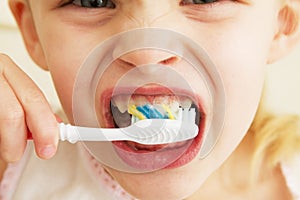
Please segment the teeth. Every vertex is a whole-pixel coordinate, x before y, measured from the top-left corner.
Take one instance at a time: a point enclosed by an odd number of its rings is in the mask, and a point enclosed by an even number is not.
[[[180,103],[182,108],[186,108],[189,109],[190,108],[192,104],[192,100],[191,99],[186,97],[182,97],[180,100]]]
[[[180,106],[179,102],[176,101],[174,102],[173,103],[169,105],[171,110],[175,111],[176,109],[177,111]],[[167,103],[167,105],[168,105],[168,104]]]
[[[129,105],[136,105],[136,106],[148,104],[156,105],[163,105],[161,104],[169,105],[171,110],[175,110],[176,109],[180,106],[183,108],[190,108],[192,104],[192,100],[190,98],[186,97],[180,97],[180,100],[176,97],[172,96],[150,96],[150,97],[138,95],[134,96],[126,95],[119,95],[112,97],[111,102],[111,104],[117,107],[121,113],[123,113],[127,111]]]
[[[148,100],[150,97],[148,97],[148,99],[147,98],[146,96],[136,95],[132,95],[129,102],[129,105],[134,105],[138,106],[143,105],[150,102],[149,100]]]
[[[154,104],[161,104],[159,105],[165,104],[167,105],[172,104],[179,101],[178,97],[174,96],[158,96],[154,98],[153,99],[151,103]]]
[[[129,95],[120,95],[112,97],[111,101],[112,105],[113,105],[118,108],[121,113],[125,113],[126,112],[128,108],[128,104],[130,97]]]
[[[130,105],[134,105],[136,109],[140,109],[146,105],[152,107],[155,112],[158,112],[162,115],[160,117],[181,120],[189,119],[187,115],[188,115],[190,109],[196,108],[191,99],[187,97],[165,96],[153,96],[135,95],[129,96],[131,95],[118,95],[111,98],[111,110],[113,114],[114,121],[118,127],[126,127],[140,120],[135,116],[130,113],[129,109]],[[156,117],[151,115],[150,119],[152,117],[156,118]],[[147,107],[143,108],[147,110]]]

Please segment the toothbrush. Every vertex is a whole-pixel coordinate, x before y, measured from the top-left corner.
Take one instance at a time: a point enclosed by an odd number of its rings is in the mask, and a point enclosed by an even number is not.
[[[75,143],[79,141],[119,141],[124,140],[136,142],[142,144],[149,145],[164,144],[178,142],[191,139],[197,136],[198,132],[198,126],[194,123],[196,112],[195,114],[195,109],[181,109],[178,120],[166,119],[150,119],[136,120],[130,126],[123,128],[93,128],[87,127],[73,126],[69,124],[60,123],[58,124],[60,132],[59,137],[61,141],[67,141],[71,143]],[[28,139],[33,139],[30,131]]]
[[[79,141],[119,141],[124,140],[136,142],[142,144],[149,145],[164,144],[178,142],[191,139],[195,137],[198,133],[198,129],[197,125],[193,123],[167,119],[144,119],[146,120],[141,120],[125,128],[96,128],[78,127],[69,125],[61,124],[59,125],[60,129],[60,140],[75,143]]]
[[[146,119],[140,120],[127,127],[123,128],[93,128],[85,127],[73,126],[69,124],[59,123],[60,134],[59,136],[61,141],[67,141],[71,143],[75,143],[79,141],[120,141],[124,140],[136,142],[141,144],[150,145],[164,144],[178,142],[188,140],[193,138],[197,136],[198,132],[198,126],[192,121],[195,120],[195,109],[182,109],[182,115],[181,120],[161,119]]]

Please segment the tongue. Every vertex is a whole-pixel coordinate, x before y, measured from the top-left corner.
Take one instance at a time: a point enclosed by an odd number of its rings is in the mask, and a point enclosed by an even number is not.
[[[143,145],[135,142],[127,141],[126,140],[126,144],[131,148],[134,150],[144,151],[142,150],[149,151],[156,151],[162,149],[167,146],[169,145],[163,144],[165,145],[160,144],[162,145]]]
[[[139,151],[155,151],[159,150],[175,148],[179,148],[187,144],[187,141],[178,142],[174,143],[167,144],[153,145],[145,145],[129,141],[126,141],[126,144],[131,148],[134,150]]]

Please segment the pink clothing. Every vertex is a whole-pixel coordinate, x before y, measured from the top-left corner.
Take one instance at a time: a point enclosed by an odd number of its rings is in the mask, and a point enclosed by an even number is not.
[[[3,178],[0,185],[0,200],[7,200],[12,199],[13,194],[15,190],[20,177],[27,160],[29,152],[28,153],[28,148],[27,148],[22,159],[18,162],[13,164],[9,164],[3,176]]]
[[[114,181],[101,165],[80,145],[76,146],[65,143],[61,145],[64,151],[60,151],[54,160],[47,161],[43,161],[37,158],[33,152],[33,145],[29,144],[24,156],[20,162],[14,164],[10,164],[7,169],[0,185],[0,200],[23,199],[46,199],[70,199],[93,199],[110,200],[114,199],[121,200],[135,200],[115,181]],[[282,170],[289,188],[295,200],[300,200],[300,156],[295,162],[282,164]],[[45,176],[40,176],[40,173],[45,174]]]
[[[112,195],[118,198],[115,199],[134,200],[136,199],[134,198],[130,195],[114,180],[112,178],[105,170],[98,161],[83,148],[81,148],[82,156],[85,161],[86,166],[89,170],[91,174],[91,176],[94,176],[96,180],[98,180],[107,190],[110,194],[114,194]]]
[[[21,161],[15,164],[10,164],[7,169],[0,185],[0,200],[23,199],[37,200],[44,199],[51,200],[64,199],[80,199],[87,200],[91,199],[112,200],[133,200],[135,199],[124,190],[117,182],[113,180],[99,163],[80,145],[74,145],[66,143],[62,143],[57,154],[53,159],[46,161],[37,158],[34,152],[32,143],[30,142]]]

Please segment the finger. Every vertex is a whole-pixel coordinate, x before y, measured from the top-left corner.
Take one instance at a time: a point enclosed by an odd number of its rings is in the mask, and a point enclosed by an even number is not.
[[[56,121],[60,123],[64,121],[56,114],[55,115]]]
[[[32,140],[33,139],[32,134],[28,128],[27,129],[27,139]],[[56,120],[59,124],[60,123],[64,121],[56,114],[55,115]]]
[[[55,153],[57,149],[59,131],[57,122],[55,117],[48,102],[43,94],[34,82],[10,59],[7,57],[4,61],[4,66],[11,66],[4,68],[4,75],[8,83],[13,90],[24,111],[26,123],[33,137],[36,151],[39,157],[46,159],[51,158]]]
[[[0,149],[2,157],[6,162],[14,162],[19,160],[22,156],[24,152],[26,145],[26,130],[24,114],[22,107],[15,96],[14,92],[11,89],[9,85],[6,81],[3,76],[0,75],[0,89],[1,93],[0,104],[0,139],[1,143],[0,145]]]

